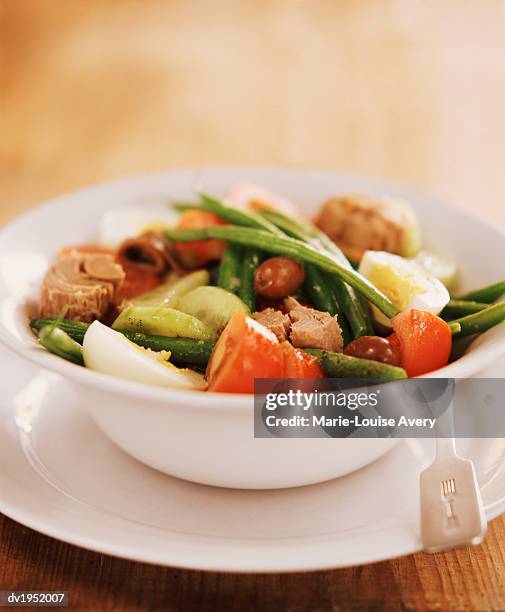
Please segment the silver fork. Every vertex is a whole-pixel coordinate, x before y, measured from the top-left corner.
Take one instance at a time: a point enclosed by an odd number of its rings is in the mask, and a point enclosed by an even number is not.
[[[421,473],[420,479],[421,495],[421,531],[424,550],[432,553],[459,546],[476,545],[482,542],[487,530],[487,522],[472,460],[460,458],[456,453],[454,437],[443,438],[439,436],[436,440],[436,454],[435,461]],[[444,416],[448,421],[453,435],[453,416],[452,402]]]

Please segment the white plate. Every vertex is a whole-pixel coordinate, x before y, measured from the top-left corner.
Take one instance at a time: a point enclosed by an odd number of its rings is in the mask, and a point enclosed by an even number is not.
[[[42,533],[82,547],[130,559],[188,568],[231,571],[299,571],[348,566],[409,554],[420,549],[419,523],[418,473],[430,458],[429,442],[404,442],[376,462],[351,475],[318,485],[279,491],[249,491],[214,488],[178,480],[151,469],[129,457],[106,438],[79,405],[70,387],[57,375],[38,371],[2,348],[0,355],[4,380],[0,414],[0,512]],[[489,520],[505,511],[505,439],[462,441],[461,452],[474,459]],[[503,369],[485,372],[489,376],[504,375]]]

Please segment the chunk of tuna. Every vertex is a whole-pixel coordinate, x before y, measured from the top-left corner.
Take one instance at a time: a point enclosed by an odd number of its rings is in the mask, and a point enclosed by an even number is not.
[[[355,195],[331,198],[324,203],[314,219],[315,224],[331,238],[344,252],[348,257],[359,261],[366,250],[385,251],[407,257],[412,257],[417,254],[420,244],[420,232],[417,220],[414,213],[408,203],[396,199],[386,198],[379,200],[373,200],[366,196]]]
[[[308,307],[303,306],[295,299],[291,297],[285,299],[284,303],[291,321],[291,329],[289,338],[295,347],[304,348],[315,348],[338,352],[343,352],[343,341],[340,327],[336,318],[328,313],[319,311]]]
[[[65,318],[87,322],[103,318],[110,306],[114,304],[117,291],[124,281],[125,275],[122,266],[116,263],[112,255],[108,254],[93,254],[74,251],[70,251],[59,256],[57,260],[47,273],[42,285],[40,303],[40,317],[58,317],[66,309]]]
[[[290,321],[289,317],[278,310],[271,308],[267,308],[261,311],[255,312],[252,316],[255,320],[267,328],[274,333],[280,342],[287,340],[287,335],[290,328]]]

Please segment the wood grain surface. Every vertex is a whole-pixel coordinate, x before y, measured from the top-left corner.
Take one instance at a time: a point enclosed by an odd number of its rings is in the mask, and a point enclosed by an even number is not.
[[[0,225],[44,199],[107,178],[179,166],[201,166],[207,164],[260,164],[341,169],[395,179],[432,192],[505,226],[505,6],[501,0],[185,0],[0,0]],[[348,570],[286,575],[231,575],[183,571],[131,563],[67,546],[0,517],[0,589],[68,589],[74,609],[111,610],[505,610],[505,518],[494,520],[484,546],[431,556],[423,554]]]

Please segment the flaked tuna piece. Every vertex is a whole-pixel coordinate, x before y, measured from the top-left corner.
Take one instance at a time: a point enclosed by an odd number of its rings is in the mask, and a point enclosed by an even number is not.
[[[420,249],[420,229],[415,215],[408,202],[386,197],[379,200],[373,200],[367,196],[355,195],[331,198],[324,203],[314,219],[315,224],[331,238],[344,252],[350,258],[359,261],[366,250],[385,251],[407,257],[414,257]]]
[[[252,316],[254,319],[274,333],[280,342],[287,340],[287,335],[290,328],[290,318],[285,314],[278,310],[271,308],[267,308],[261,311],[255,312]]]
[[[113,255],[108,254],[92,254],[73,251],[61,255],[47,273],[42,285],[40,303],[40,317],[59,317],[66,308],[65,318],[87,322],[103,318],[110,306],[114,304],[117,291],[124,281],[125,274],[121,265],[115,263]]]
[[[328,313],[319,311],[308,307],[302,306],[294,297],[290,297],[283,300],[291,322],[291,329],[289,337],[293,345],[300,348],[316,348],[336,352],[343,352],[343,341],[340,327],[336,318]]]

